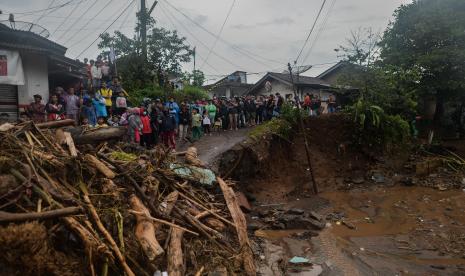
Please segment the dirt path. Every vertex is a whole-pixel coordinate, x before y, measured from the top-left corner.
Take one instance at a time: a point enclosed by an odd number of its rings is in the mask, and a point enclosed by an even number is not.
[[[215,162],[217,157],[224,152],[233,147],[233,146],[247,138],[248,133],[250,132],[252,128],[245,128],[235,131],[228,131],[219,133],[215,133],[210,136],[208,135],[203,136],[200,140],[193,143],[185,142],[186,143],[181,143],[177,150],[182,151],[186,150],[190,146],[195,146],[198,150],[200,160],[211,167],[215,167]]]

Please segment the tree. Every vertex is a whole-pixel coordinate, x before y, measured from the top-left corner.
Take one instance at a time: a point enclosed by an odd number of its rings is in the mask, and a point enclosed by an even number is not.
[[[379,34],[373,32],[369,27],[368,29],[360,29],[351,32],[351,36],[346,40],[346,44],[340,47],[335,51],[340,52],[346,64],[337,82],[342,86],[350,86],[359,90],[361,99],[369,104],[379,106],[388,114],[399,114],[406,118],[410,118],[414,115],[416,107],[416,83],[418,79],[416,71],[410,70],[406,70],[393,66],[384,65],[381,61],[379,55],[380,49],[378,44],[380,39]]]
[[[148,21],[147,52],[147,61],[142,56],[142,44],[136,37],[130,38],[116,30],[113,36],[108,33],[101,34],[101,40],[98,45],[99,49],[106,50],[113,46],[117,57],[118,74],[122,76],[126,87],[130,88],[139,89],[143,88],[147,81],[148,85],[160,83],[166,83],[165,79],[159,80],[160,76],[166,76],[166,74],[181,75],[181,64],[191,61],[192,51],[186,43],[186,38],[178,35],[177,31],[173,31],[167,30],[161,27],[156,27],[154,19],[151,16]],[[135,29],[136,33],[139,31],[140,27],[138,24]]]
[[[465,7],[465,0],[416,0],[410,4],[399,6],[394,15],[395,19],[386,30],[380,43],[382,61],[387,66],[393,66],[406,71],[414,71],[419,72],[419,80],[417,84],[419,96],[426,98],[433,97],[437,100],[436,119],[440,119],[443,113],[443,103],[447,101],[461,101],[463,106],[465,99]]]

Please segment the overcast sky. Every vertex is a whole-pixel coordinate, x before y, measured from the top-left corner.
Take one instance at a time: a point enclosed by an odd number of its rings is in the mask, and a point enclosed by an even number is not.
[[[248,77],[249,82],[255,82],[265,71],[274,71],[281,72],[289,61],[293,62],[298,55],[323,1],[320,0],[160,0],[153,13],[158,25],[170,29],[176,29],[181,35],[186,37],[189,44],[197,47],[197,68],[205,72],[210,82],[236,70],[241,70],[251,73]],[[68,47],[67,56],[73,58],[95,58],[99,51],[97,47],[98,41],[81,54],[116,17],[122,13],[121,17],[110,27],[109,31],[119,30],[130,36],[134,34],[136,20],[135,11],[140,8],[140,0],[131,1],[127,0],[0,0],[1,20],[8,19],[7,13],[13,12],[17,21],[35,22],[49,30],[51,40]],[[411,2],[410,0],[327,0],[318,23],[300,57],[297,64],[314,65],[305,75],[315,76],[326,69],[339,59],[334,49],[341,45],[350,34],[351,30],[370,27],[377,31],[384,31],[395,9],[401,4]],[[209,50],[216,40],[215,36],[219,31],[234,1],[234,5],[219,39],[208,57]],[[185,70],[192,70],[193,63],[183,65]],[[147,0],[147,7],[151,6],[154,0]],[[60,8],[56,6],[70,2],[70,4]],[[46,11],[39,11],[50,7],[57,7]]]

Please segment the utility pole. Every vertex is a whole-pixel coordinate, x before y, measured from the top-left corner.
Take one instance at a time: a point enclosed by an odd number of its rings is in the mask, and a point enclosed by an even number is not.
[[[194,72],[196,71],[196,48],[194,45],[193,52],[193,58]]]
[[[149,11],[147,11],[146,4],[145,0],[141,0],[140,19],[140,36],[142,43],[142,54],[145,59],[147,59],[147,23],[148,19],[156,6],[158,3],[158,1],[154,1]]]
[[[319,190],[318,191],[318,186],[315,180],[311,161],[309,148],[307,136],[305,130],[304,124],[302,116],[300,101],[297,104],[299,115],[298,113],[300,129],[304,138],[304,142],[307,160],[309,169],[310,177],[311,178],[313,191],[315,195],[318,194]],[[294,97],[297,99],[297,92],[292,72],[292,68],[290,63],[288,63],[288,68],[293,88],[294,93]]]
[[[146,58],[147,60],[147,13],[145,0],[141,0],[140,17],[140,35],[142,43],[142,54],[145,60]]]

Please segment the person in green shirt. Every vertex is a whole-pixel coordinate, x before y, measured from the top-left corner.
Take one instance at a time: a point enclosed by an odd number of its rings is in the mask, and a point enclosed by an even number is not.
[[[200,139],[202,133],[201,132],[202,116],[198,113],[198,109],[196,108],[195,107],[192,111],[192,132],[193,140],[195,141]]]
[[[209,99],[208,104],[205,108],[208,113],[209,117],[211,122],[215,122],[217,110],[217,108],[213,103],[211,99],[210,101]]]

